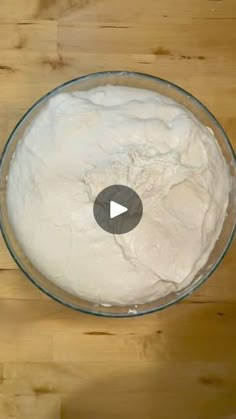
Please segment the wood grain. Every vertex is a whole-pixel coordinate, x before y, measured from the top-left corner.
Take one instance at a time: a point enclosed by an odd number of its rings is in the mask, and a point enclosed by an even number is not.
[[[126,418],[147,419],[236,419],[236,278],[235,244],[215,274],[193,295],[178,305],[156,314],[140,318],[122,320],[91,317],[74,312],[52,301],[31,284],[17,269],[1,238],[0,243],[0,419],[122,419]],[[236,80],[235,75],[236,53],[236,0],[119,0],[0,0],[0,83],[1,89],[0,112],[0,152],[17,121],[35,100],[62,82],[90,72],[120,69],[146,72],[171,80],[194,94],[210,108],[223,125],[236,147]]]

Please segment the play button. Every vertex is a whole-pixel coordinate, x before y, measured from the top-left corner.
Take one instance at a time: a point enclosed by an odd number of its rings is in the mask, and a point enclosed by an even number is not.
[[[143,210],[142,201],[136,192],[132,189],[126,186],[120,185],[113,185],[106,188],[99,193],[94,203],[93,209],[94,217],[98,225],[104,230],[112,234],[122,234],[127,233],[136,227],[142,218]]]
[[[110,201],[110,217],[111,219],[116,217],[128,211],[128,208],[125,207],[113,201]]]

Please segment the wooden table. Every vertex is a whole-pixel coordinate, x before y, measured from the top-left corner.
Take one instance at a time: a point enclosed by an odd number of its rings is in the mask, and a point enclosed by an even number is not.
[[[0,253],[0,418],[31,419],[208,419],[236,419],[236,266],[234,245],[213,277],[192,296],[176,306],[146,317],[120,320],[98,318],[74,312],[50,300],[39,291],[19,272],[1,240]],[[0,2],[0,143],[2,148],[8,135],[23,112],[44,93],[66,80],[91,72],[112,69],[134,70],[153,74],[171,80],[193,93],[209,107],[226,129],[232,141],[236,146],[236,0],[4,0]]]

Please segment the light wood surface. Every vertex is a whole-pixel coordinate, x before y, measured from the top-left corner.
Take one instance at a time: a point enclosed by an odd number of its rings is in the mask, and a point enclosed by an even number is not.
[[[223,263],[209,281],[192,296],[176,306],[156,314],[134,319],[115,320],[92,317],[74,312],[50,300],[33,286],[17,269],[1,238],[0,245],[0,418],[31,419],[206,419],[236,419],[236,275],[235,246],[231,248]],[[133,70],[150,73],[171,80],[188,90],[206,104],[221,122],[236,147],[236,0],[7,0],[0,0],[0,152],[8,135],[21,115],[40,96],[64,81],[91,72],[113,69]]]

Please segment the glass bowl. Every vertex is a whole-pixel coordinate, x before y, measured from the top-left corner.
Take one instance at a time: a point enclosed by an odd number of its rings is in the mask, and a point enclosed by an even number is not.
[[[207,279],[216,269],[228,250],[234,236],[236,220],[236,168],[234,151],[226,134],[219,123],[203,104],[190,94],[172,83],[150,75],[123,71],[112,71],[87,75],[70,81],[63,84],[50,92],[37,101],[26,113],[17,124],[6,143],[2,156],[0,170],[0,218],[2,233],[8,248],[14,260],[27,277],[40,289],[52,298],[68,307],[84,312],[101,316],[122,317],[136,316],[160,310],[177,302],[189,295]],[[52,96],[60,92],[70,92],[89,89],[105,84],[118,85],[124,85],[139,88],[148,89],[169,97],[181,104],[190,111],[206,126],[210,127],[213,131],[219,146],[227,163],[232,180],[232,185],[227,212],[221,233],[207,261],[188,286],[177,292],[173,292],[165,296],[144,304],[133,306],[104,306],[95,304],[70,294],[58,287],[41,274],[26,257],[15,237],[8,218],[6,202],[6,181],[11,159],[17,144],[21,139],[24,132]]]

